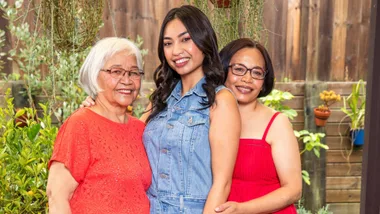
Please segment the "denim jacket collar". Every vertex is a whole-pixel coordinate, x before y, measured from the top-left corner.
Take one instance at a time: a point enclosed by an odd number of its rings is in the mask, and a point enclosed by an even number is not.
[[[202,86],[205,82],[206,83],[205,77],[202,77],[195,86],[186,93],[185,96],[188,95],[195,94],[200,97],[207,97],[207,95]],[[172,96],[178,100],[181,98],[182,83],[180,79],[176,85],[171,94],[169,97],[169,98]]]

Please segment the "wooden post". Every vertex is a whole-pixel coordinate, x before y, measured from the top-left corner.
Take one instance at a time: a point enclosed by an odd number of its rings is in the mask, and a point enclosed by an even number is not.
[[[304,129],[314,133],[318,132],[325,133],[325,129],[316,126],[314,120],[314,114],[313,109],[320,104],[319,93],[327,88],[327,84],[322,82],[318,81],[319,71],[318,65],[319,49],[318,35],[319,35],[320,10],[321,0],[303,0],[301,14],[306,15],[308,18],[302,17],[301,26],[301,32],[308,32],[302,35],[302,46],[306,46],[305,56],[300,55],[302,60],[301,65],[304,67],[306,74],[304,101],[304,116],[305,120]],[[303,154],[302,161],[302,168],[310,174],[311,185],[309,186],[304,183],[303,190],[304,207],[314,213],[316,213],[319,209],[325,205],[326,191],[326,151],[322,149],[319,158],[312,152],[307,152]],[[324,137],[321,142],[325,143]]]
[[[380,37],[380,19],[376,16],[380,14],[379,0],[372,0],[369,45],[369,68],[367,82],[366,104],[365,141],[363,159],[363,164],[361,198],[361,214],[380,214],[380,208],[379,200],[380,196],[380,182],[379,184],[380,176],[380,145],[379,141],[380,137],[380,111],[379,113],[380,103],[378,98],[378,94],[380,90]]]
[[[315,156],[314,152],[307,152],[303,154],[302,160],[302,164],[303,170],[307,170],[310,175],[311,186],[304,184],[303,187],[303,191],[304,207],[309,210],[313,213],[317,213],[318,209],[325,206],[326,192],[326,151],[323,149],[321,149],[319,158]],[[313,109],[320,104],[319,97],[319,92],[327,89],[327,84],[323,82],[315,81],[309,81],[307,78],[305,85],[304,113],[305,121],[304,129],[314,133],[318,132],[325,133],[325,128],[315,126],[314,115]],[[326,143],[325,138],[322,138],[322,143]]]

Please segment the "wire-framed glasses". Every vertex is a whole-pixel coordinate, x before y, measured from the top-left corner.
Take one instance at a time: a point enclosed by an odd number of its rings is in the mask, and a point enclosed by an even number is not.
[[[129,69],[131,70],[126,70],[122,68],[112,68],[108,69],[102,69],[100,70],[109,73],[111,77],[116,79],[120,79],[125,76],[126,73],[128,73],[128,77],[131,79],[137,80],[141,79],[141,78],[144,74],[144,73],[141,69],[135,68]]]

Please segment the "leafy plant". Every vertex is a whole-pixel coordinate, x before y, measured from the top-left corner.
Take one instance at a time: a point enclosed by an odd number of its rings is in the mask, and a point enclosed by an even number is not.
[[[306,130],[303,130],[299,131],[294,131],[296,137],[304,143],[304,148],[300,153],[301,156],[305,151],[313,151],[315,155],[319,158],[320,156],[320,149],[322,148],[327,150],[329,147],[321,142],[321,138],[325,137],[325,134],[323,133],[310,133],[310,132]]]
[[[326,135],[323,133],[310,133],[310,132],[306,130],[303,130],[299,131],[294,131],[295,136],[304,143],[304,148],[300,153],[301,156],[305,151],[313,151],[315,155],[319,158],[320,156],[320,149],[322,148],[327,150],[328,146],[322,143],[321,142],[321,138],[322,138]],[[306,170],[302,170],[302,177],[305,183],[309,185],[311,184],[310,182],[310,178],[309,174]]]
[[[353,85],[351,94],[346,98],[343,99],[344,103],[342,108],[341,109],[346,115],[347,118],[348,116],[351,120],[350,126],[351,130],[361,129],[364,128],[365,114],[365,107],[366,103],[365,98],[365,88],[363,80],[359,80],[357,84]]]
[[[292,99],[295,97],[289,92],[285,92],[277,89],[273,89],[271,93],[265,97],[260,98],[260,101],[262,101],[264,105],[265,105],[276,110],[277,111],[284,113],[288,118],[292,120],[297,116],[297,112],[289,107],[282,104],[283,101]]]
[[[8,89],[5,98],[7,106],[0,109],[0,132],[2,137],[0,139],[0,213],[47,213],[47,199],[45,191],[48,173],[47,172],[47,163],[51,155],[54,140],[59,129],[51,124],[51,118],[48,113],[48,106],[41,104],[43,117],[39,118],[35,109],[29,108],[20,109],[16,112],[12,103],[13,99],[9,97],[10,89]],[[20,125],[25,122],[25,126]]]
[[[302,204],[300,199],[297,204],[297,213],[300,214],[312,214],[312,212],[308,210],[307,211],[303,205]],[[329,209],[329,205],[326,205],[326,206],[319,209],[316,214],[332,214],[334,213],[328,210]]]

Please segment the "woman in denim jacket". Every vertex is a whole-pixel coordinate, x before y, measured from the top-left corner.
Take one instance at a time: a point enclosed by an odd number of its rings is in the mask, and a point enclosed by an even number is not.
[[[143,140],[152,170],[152,184],[147,193],[151,204],[150,213],[213,213],[216,206],[226,201],[229,193],[234,165],[237,153],[240,131],[240,118],[237,103],[232,93],[223,86],[224,76],[219,55],[216,36],[207,17],[198,9],[192,6],[187,5],[170,10],[163,22],[160,33],[158,48],[159,58],[161,62],[154,74],[154,80],[157,88],[151,96],[151,103],[148,107],[149,110],[141,119],[147,122]]]

